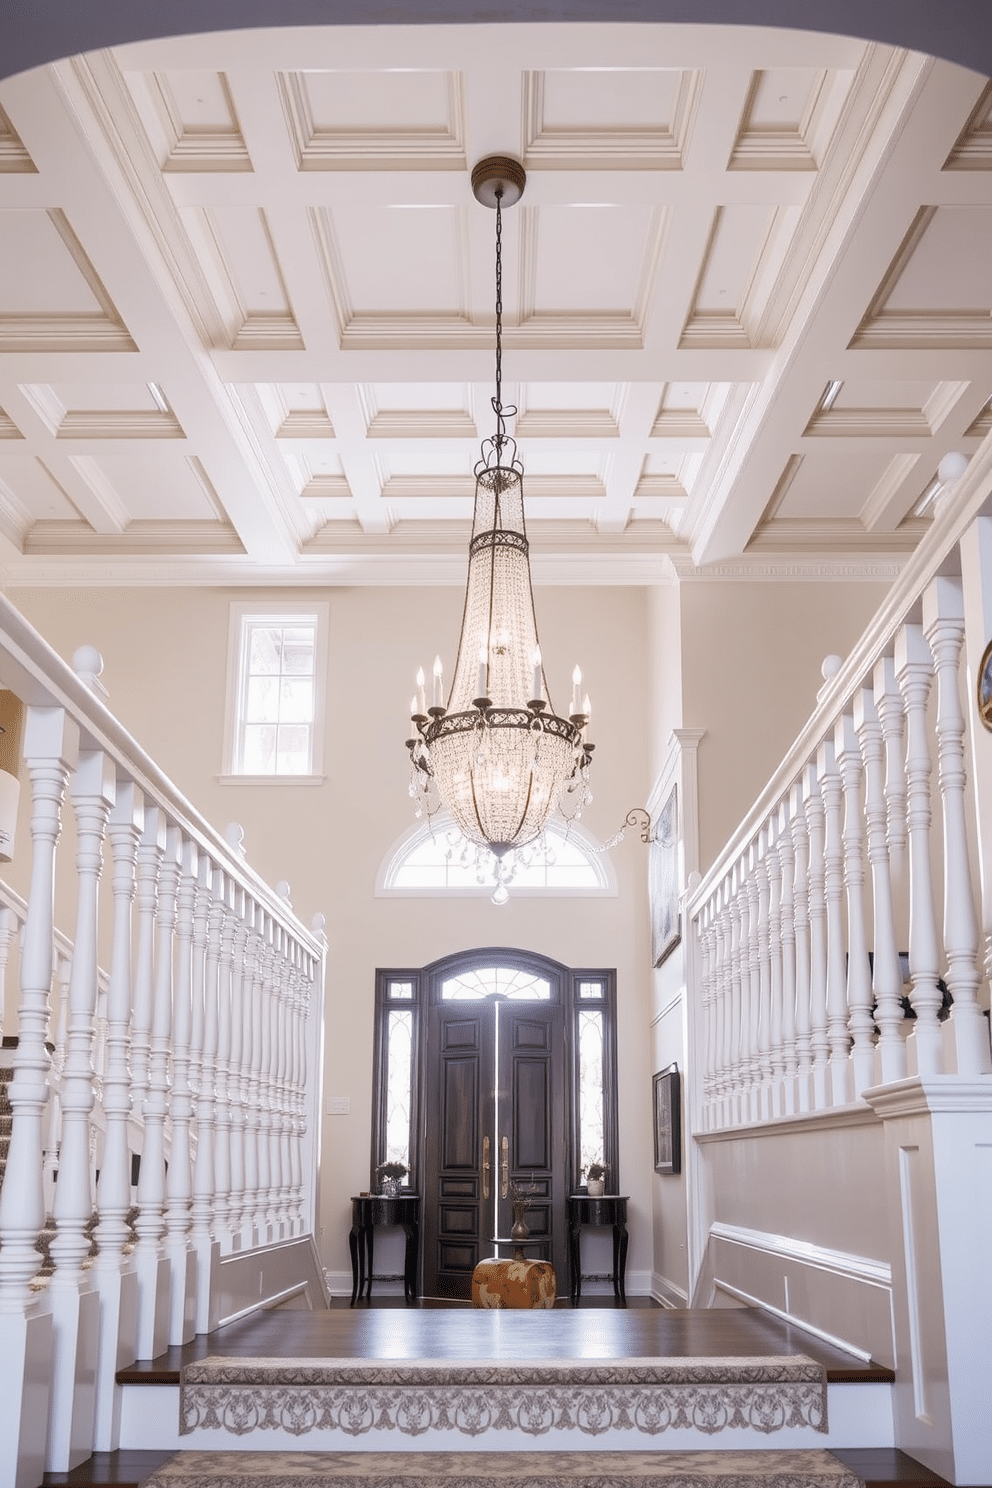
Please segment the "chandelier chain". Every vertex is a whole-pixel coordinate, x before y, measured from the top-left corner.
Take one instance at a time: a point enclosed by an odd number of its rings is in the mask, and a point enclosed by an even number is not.
[[[501,187],[497,187],[495,194],[496,200],[495,263],[495,395],[491,401],[496,416],[497,426],[495,441],[498,462],[506,438],[501,397],[502,369],[502,213],[501,209],[503,192]]]

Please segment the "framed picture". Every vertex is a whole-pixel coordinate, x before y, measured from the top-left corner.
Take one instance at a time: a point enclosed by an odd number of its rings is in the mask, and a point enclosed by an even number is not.
[[[677,787],[673,786],[653,829],[650,848],[649,874],[652,932],[652,966],[659,967],[681,941],[681,929],[679,907],[679,852]]]
[[[681,1169],[680,1079],[677,1065],[673,1064],[653,1076],[654,1144],[654,1164],[656,1172],[664,1174],[678,1174]]]

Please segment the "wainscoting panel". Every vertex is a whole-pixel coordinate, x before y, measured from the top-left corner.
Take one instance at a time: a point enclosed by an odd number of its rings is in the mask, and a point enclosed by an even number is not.
[[[891,1270],[887,1263],[818,1246],[777,1234],[716,1222],[710,1227],[709,1260],[714,1286],[740,1302],[760,1305],[878,1363],[894,1367],[895,1355]]]

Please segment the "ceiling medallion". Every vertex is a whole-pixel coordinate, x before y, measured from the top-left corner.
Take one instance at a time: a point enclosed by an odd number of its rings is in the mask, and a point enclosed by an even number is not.
[[[523,467],[505,423],[517,410],[502,403],[502,210],[520,200],[527,179],[523,167],[510,157],[492,156],[479,162],[471,174],[476,200],[495,209],[495,394],[491,401],[497,429],[483,444],[475,470],[476,490],[465,603],[452,688],[445,704],[440,657],[434,661],[432,703],[427,707],[424,672],[420,670],[410,711],[416,734],[407,741],[411,759],[411,791],[421,816],[447,809],[466,839],[493,854],[498,864],[496,902],[506,902],[505,881],[512,873],[505,856],[536,841],[556,809],[567,821],[577,818],[590,796],[587,776],[594,746],[587,739],[590,711],[588,696],[581,697],[581,672],[575,667],[569,716],[561,717],[551,704],[538,638],[523,507]]]

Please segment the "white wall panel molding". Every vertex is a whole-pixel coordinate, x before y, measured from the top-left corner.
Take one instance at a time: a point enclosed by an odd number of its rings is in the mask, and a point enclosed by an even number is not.
[[[885,1288],[890,1290],[892,1281],[892,1268],[890,1262],[861,1256],[786,1236],[716,1221],[711,1224],[710,1233],[712,1237],[750,1249],[790,1258],[803,1264]]]

